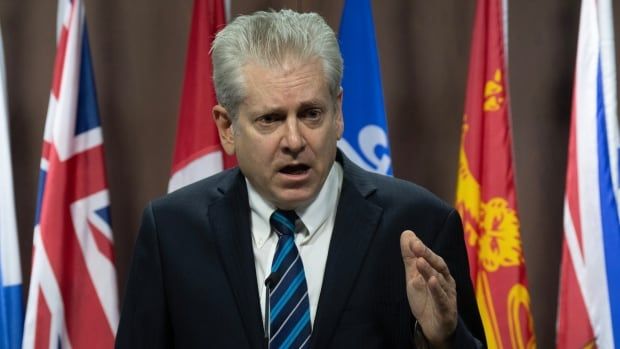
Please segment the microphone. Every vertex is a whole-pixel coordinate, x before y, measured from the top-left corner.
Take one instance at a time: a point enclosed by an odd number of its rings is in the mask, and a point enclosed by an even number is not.
[[[278,284],[282,276],[279,272],[273,272],[266,278],[265,283],[266,288],[265,297],[265,306],[264,319],[265,327],[264,325],[265,330],[264,337],[267,344],[267,348],[269,348],[270,336],[270,293],[274,286]]]

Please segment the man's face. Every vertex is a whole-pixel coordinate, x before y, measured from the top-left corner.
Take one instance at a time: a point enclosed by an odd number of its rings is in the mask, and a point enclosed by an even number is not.
[[[266,199],[282,209],[294,209],[312,200],[319,192],[330,170],[335,158],[337,140],[341,137],[343,130],[340,93],[335,100],[331,97],[319,59],[306,62],[290,60],[278,68],[267,68],[259,64],[249,63],[242,69],[246,90],[246,98],[240,106],[237,120],[231,124],[230,117],[221,106],[214,107],[214,115],[225,151],[236,155],[240,169],[257,191]]]

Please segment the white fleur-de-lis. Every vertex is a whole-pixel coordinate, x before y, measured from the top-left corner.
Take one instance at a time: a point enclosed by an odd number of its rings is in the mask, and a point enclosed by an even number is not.
[[[341,139],[338,143],[339,148],[344,152],[346,156],[359,166],[367,170],[382,174],[388,174],[391,166],[391,158],[388,154],[384,154],[379,158],[374,150],[379,146],[388,149],[388,138],[384,129],[376,125],[371,124],[362,128],[358,134],[358,144],[362,154],[359,154],[345,139]]]

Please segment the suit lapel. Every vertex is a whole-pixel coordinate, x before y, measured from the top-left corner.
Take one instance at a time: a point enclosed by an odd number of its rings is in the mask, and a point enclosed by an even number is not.
[[[263,348],[263,339],[262,324],[256,277],[254,257],[251,238],[250,212],[244,177],[238,172],[230,182],[220,186],[219,190],[223,193],[223,197],[212,204],[208,210],[208,218],[217,241],[222,262],[237,304],[239,313],[244,325],[245,332],[252,347],[257,348]]]
[[[335,224],[330,244],[323,282],[311,340],[311,348],[326,348],[330,342],[336,328],[371,242],[382,214],[382,209],[366,199],[376,188],[365,181],[366,175],[346,159],[342,160],[345,173],[338,206]]]

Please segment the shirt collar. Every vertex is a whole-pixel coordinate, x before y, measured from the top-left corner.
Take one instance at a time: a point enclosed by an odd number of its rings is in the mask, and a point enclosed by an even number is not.
[[[334,162],[326,179],[319,193],[315,199],[306,206],[300,207],[295,210],[305,227],[305,239],[309,239],[327,220],[332,213],[336,210],[342,184],[343,176],[342,166],[338,162]],[[255,241],[265,241],[271,233],[271,229],[269,221],[271,214],[277,209],[274,205],[263,198],[256,190],[246,178],[248,194],[249,204],[252,214],[252,234]]]

